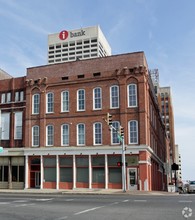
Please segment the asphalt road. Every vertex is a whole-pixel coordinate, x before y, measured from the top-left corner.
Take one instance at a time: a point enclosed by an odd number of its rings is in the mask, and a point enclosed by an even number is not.
[[[185,220],[183,219],[195,220],[195,195],[187,195],[189,194],[168,196],[142,195],[52,195],[54,194],[46,195],[25,194],[21,195],[17,194],[7,194],[0,194],[0,220],[62,220],[66,219],[73,220]]]

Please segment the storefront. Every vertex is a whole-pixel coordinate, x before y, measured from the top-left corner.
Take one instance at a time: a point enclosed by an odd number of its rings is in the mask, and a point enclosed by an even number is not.
[[[65,189],[86,188],[93,189],[91,188],[114,189],[122,189],[122,167],[117,163],[121,161],[121,148],[117,146],[114,150],[110,148],[99,148],[94,150],[82,149],[80,148],[76,150],[70,148],[66,149],[66,154],[61,148],[45,149],[25,149],[25,163],[26,167],[25,180],[25,188],[57,189]],[[140,190],[140,185],[146,180],[140,180],[140,175],[149,181],[150,176],[147,176],[147,172],[143,169],[150,167],[147,161],[145,165],[143,161],[141,161],[142,170],[140,172],[140,167],[139,154],[133,154],[126,151],[126,174],[127,190]],[[142,174],[146,173],[146,175]]]
[[[0,188],[3,189],[23,189],[24,187],[24,175],[25,171],[24,162],[24,157],[22,156],[3,156],[1,157],[0,158]]]

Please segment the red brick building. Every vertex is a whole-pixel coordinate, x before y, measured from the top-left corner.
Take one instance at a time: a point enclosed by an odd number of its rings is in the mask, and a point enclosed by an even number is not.
[[[2,71],[0,75],[0,94],[1,126],[1,146],[3,146],[4,150],[0,155],[0,188],[24,188],[25,176],[25,168],[24,164],[25,160],[24,155],[24,151],[25,143],[24,139],[25,135],[25,125],[24,127],[26,106],[25,95],[25,85],[26,77],[13,78],[8,75]]]
[[[128,190],[166,190],[166,175],[164,171],[164,165],[166,158],[167,143],[164,126],[160,117],[158,104],[148,72],[147,62],[143,52],[138,52],[99,58],[35,67],[27,69],[26,86],[25,146],[24,150],[25,162],[25,188],[32,188],[36,187],[45,188],[67,189],[78,188],[122,188],[122,168],[117,166],[117,162],[121,161],[121,144],[115,130],[110,130],[104,119],[109,112],[112,116],[113,126],[118,130],[120,126],[124,127],[124,135],[126,163],[126,178]]]

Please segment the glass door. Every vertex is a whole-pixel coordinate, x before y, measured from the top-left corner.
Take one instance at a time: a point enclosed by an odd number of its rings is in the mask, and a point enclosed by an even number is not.
[[[137,180],[137,168],[128,168],[128,189],[131,190],[136,190],[138,189]]]
[[[40,173],[41,172],[37,171],[35,173],[35,188],[40,188]]]

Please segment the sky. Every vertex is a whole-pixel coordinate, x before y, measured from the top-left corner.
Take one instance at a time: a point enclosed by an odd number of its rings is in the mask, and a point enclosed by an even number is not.
[[[114,0],[51,0],[44,1],[38,0],[0,0],[0,68],[4,70],[14,77],[26,76],[26,68],[43,65],[47,64],[47,44],[48,34],[57,33],[63,30],[72,30],[84,27],[99,25],[111,46],[113,55],[140,51],[144,51],[148,63],[149,69],[158,69],[160,76],[160,86],[170,86],[172,94],[172,101],[174,108],[175,134],[176,144],[178,144],[182,160],[182,175],[184,180],[195,179],[195,75],[195,11],[195,0],[122,0],[118,1]]]

